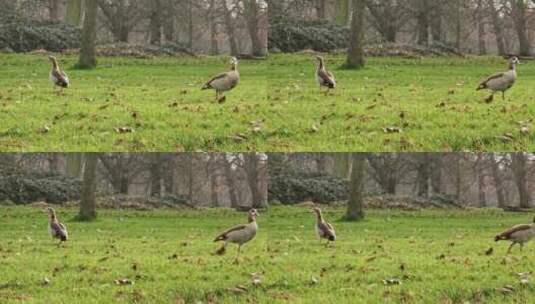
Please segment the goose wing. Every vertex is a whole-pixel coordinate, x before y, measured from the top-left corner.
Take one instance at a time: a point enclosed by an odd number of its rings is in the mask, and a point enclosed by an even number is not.
[[[66,73],[63,73],[65,72],[54,69],[51,72],[51,78],[55,84],[59,86],[66,87],[69,85],[69,79]]]
[[[53,237],[63,240],[67,240],[67,232],[66,227],[62,224],[55,222],[54,222],[50,224],[50,227]]]
[[[203,89],[207,89],[212,88],[212,84],[214,81],[223,79],[227,77],[228,77],[228,72],[224,72],[226,73],[221,73],[217,75],[212,78],[207,82],[205,84],[203,87]]]
[[[321,232],[324,238],[326,238],[330,239],[335,237],[334,229],[331,224],[330,224],[326,222],[322,222],[318,223],[318,228]]]
[[[239,231],[244,229],[248,226],[244,224],[241,225],[238,225],[226,230],[215,238],[214,242],[215,242],[227,239],[228,238],[228,234],[235,231]]]
[[[332,87],[336,86],[335,85],[334,75],[331,73],[325,70],[322,70],[320,69],[317,74],[318,74],[318,77],[322,80],[322,84],[325,86]]]
[[[494,80],[502,77],[506,74],[502,72],[503,73],[498,73],[491,76],[486,79],[480,83],[478,89],[483,89],[487,88],[488,83],[492,80]]]
[[[513,227],[499,234],[495,237],[495,240],[503,240],[510,239],[510,238],[512,235],[513,234],[520,231],[528,230],[532,228],[532,225],[530,224],[521,224]]]

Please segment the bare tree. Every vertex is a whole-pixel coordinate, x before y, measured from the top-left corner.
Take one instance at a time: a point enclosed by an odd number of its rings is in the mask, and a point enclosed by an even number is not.
[[[79,58],[78,67],[83,68],[93,68],[97,66],[96,55],[97,21],[97,13],[98,9],[97,4],[97,0],[87,0],[86,4],[84,22],[82,36],[82,40],[80,54]]]
[[[353,10],[351,26],[350,31],[349,46],[347,59],[346,63],[346,67],[350,68],[357,69],[364,67],[365,63],[364,56],[364,38],[365,6],[365,0],[353,0]]]
[[[345,220],[352,221],[356,221],[360,220],[364,218],[363,203],[363,195],[364,173],[365,169],[366,155],[361,153],[354,153],[352,158],[353,158],[352,170],[349,191],[349,199],[347,205],[347,209],[345,217]]]
[[[83,184],[82,195],[79,213],[76,219],[83,221],[90,221],[96,219],[97,216],[96,211],[96,173],[98,160],[98,156],[93,153],[89,153],[84,156],[86,161]]]

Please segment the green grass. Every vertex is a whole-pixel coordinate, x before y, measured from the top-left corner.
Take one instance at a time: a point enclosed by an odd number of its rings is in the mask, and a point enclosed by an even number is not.
[[[255,149],[262,151],[458,151],[471,150],[492,151],[535,150],[535,133],[531,130],[535,109],[535,65],[529,61],[519,67],[519,80],[504,103],[499,95],[493,104],[485,104],[486,93],[474,91],[481,78],[505,69],[504,59],[483,57],[410,59],[392,58],[370,58],[365,69],[358,71],[340,69],[344,56],[327,56],[327,65],[337,76],[338,88],[330,97],[320,94],[314,78],[314,62],[311,55],[278,54],[265,61],[241,61],[240,68],[243,82],[233,91],[228,93],[226,104],[214,103],[214,93],[198,89],[209,77],[228,68],[226,57],[134,59],[120,58],[101,58],[99,68],[91,71],[69,69],[76,61],[75,57],[61,56],[61,61],[72,79],[72,87],[62,96],[54,95],[48,79],[49,64],[43,55],[0,55],[0,151],[243,151]],[[133,128],[133,133],[117,133],[114,128]],[[402,133],[387,133],[384,128],[398,128]],[[530,128],[527,134],[519,132],[523,124]]]
[[[70,222],[77,210],[63,208],[58,212],[68,226],[71,238],[64,248],[58,249],[46,233],[46,215],[38,208],[2,207],[0,221],[0,302],[7,303],[189,303],[350,303],[530,303],[535,297],[533,278],[527,285],[520,285],[517,273],[535,270],[535,244],[528,244],[522,253],[516,248],[511,256],[505,257],[507,243],[493,243],[492,235],[510,225],[528,221],[526,214],[510,214],[494,211],[430,211],[412,212],[390,211],[370,211],[365,221],[357,223],[337,222],[343,214],[342,209],[328,209],[325,214],[337,228],[338,239],[334,248],[320,246],[313,232],[314,219],[308,209],[276,207],[262,214],[258,219],[260,229],[257,237],[243,248],[241,263],[237,266],[232,264],[236,246],[230,247],[226,256],[217,256],[212,254],[218,246],[211,241],[219,231],[233,224],[243,222],[245,215],[228,210],[136,212],[132,211],[100,211],[99,221],[91,223]],[[261,283],[254,287],[251,281],[251,273],[261,273]],[[133,281],[134,285],[118,285],[113,282],[123,277]],[[511,284],[515,291],[505,294],[495,289]],[[384,285],[383,280],[398,278],[402,285]],[[485,251],[491,247],[495,249],[493,255],[486,255]],[[246,291],[233,290],[241,284]],[[51,281],[43,285],[44,277]]]

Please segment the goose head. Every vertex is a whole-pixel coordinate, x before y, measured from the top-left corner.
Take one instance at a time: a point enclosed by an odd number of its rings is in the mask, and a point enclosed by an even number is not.
[[[520,64],[520,61],[518,57],[514,56],[512,56],[509,60],[509,65],[511,69],[514,69],[517,64]]]
[[[317,207],[316,207],[312,209],[312,212],[315,213],[318,218],[319,219],[323,218],[322,217],[321,209]]]
[[[51,63],[52,63],[55,68],[57,68],[58,65],[57,60],[55,56],[50,55],[48,58]]]
[[[251,209],[248,214],[249,220],[249,222],[253,222],[256,221],[256,217],[260,215],[259,214],[257,210],[255,209]]]
[[[235,70],[237,68],[238,64],[238,59],[235,57],[231,57],[230,62],[231,65],[233,70]]]
[[[47,213],[48,214],[51,219],[52,217],[52,219],[56,217],[55,212],[55,211],[52,207],[48,207],[44,209],[43,208],[43,212]]]

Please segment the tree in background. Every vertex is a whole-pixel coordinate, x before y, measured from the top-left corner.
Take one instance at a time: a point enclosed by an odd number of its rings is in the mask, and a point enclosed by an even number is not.
[[[360,220],[364,218],[363,203],[363,194],[364,176],[366,160],[366,155],[362,153],[354,153],[352,157],[352,169],[349,190],[349,197],[347,205],[347,210],[344,219],[348,221],[356,221]]]
[[[365,0],[354,0],[353,5],[352,19],[351,23],[349,43],[348,53],[347,57],[346,68],[357,69],[363,68],[365,64],[364,55],[364,45],[365,39],[364,35],[365,11]]]
[[[98,160],[98,156],[94,153],[87,153],[85,156],[86,161],[83,181],[82,194],[79,213],[77,219],[81,221],[90,221],[96,219],[97,216],[96,211],[96,175]]]
[[[98,14],[97,0],[85,0],[85,12],[84,23],[83,27],[81,48],[80,52],[79,61],[77,66],[80,68],[93,68],[97,66],[96,55],[97,24],[97,12]]]

